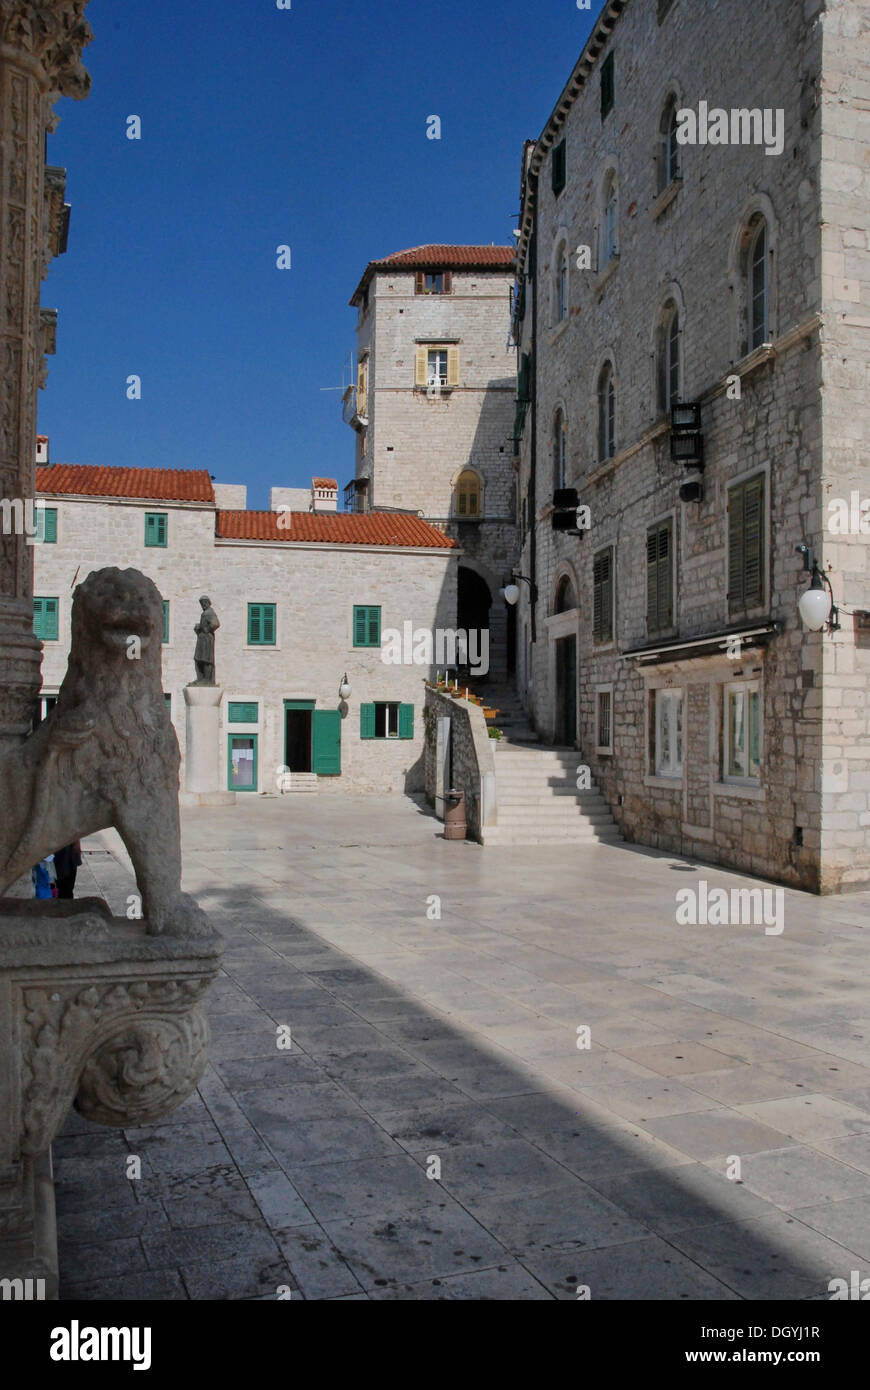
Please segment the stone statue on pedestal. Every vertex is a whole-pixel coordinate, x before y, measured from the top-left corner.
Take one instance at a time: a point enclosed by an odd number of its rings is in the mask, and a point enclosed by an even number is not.
[[[194,628],[197,638],[194,656],[196,679],[192,684],[210,686],[215,686],[215,641],[214,634],[220,626],[220,622],[208,596],[203,595],[199,600],[202,610],[202,616]]]

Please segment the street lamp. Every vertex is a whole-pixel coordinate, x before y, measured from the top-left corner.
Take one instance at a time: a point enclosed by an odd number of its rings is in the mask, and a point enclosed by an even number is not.
[[[813,552],[806,544],[802,543],[795,548],[803,557],[805,571],[811,574],[810,586],[801,596],[798,603],[798,608],[801,619],[808,630],[816,632],[825,628],[832,633],[840,628],[837,606],[833,602],[833,594],[830,582],[825,574],[819,571]]]
[[[342,700],[346,700],[351,692],[351,687],[348,681],[347,673],[345,673],[339,687],[339,695]]]

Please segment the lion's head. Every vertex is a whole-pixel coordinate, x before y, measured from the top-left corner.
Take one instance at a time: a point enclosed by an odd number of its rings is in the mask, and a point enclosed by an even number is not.
[[[94,572],[75,590],[72,611],[71,651],[97,658],[101,650],[126,663],[145,661],[149,666],[160,665],[160,641],[163,625],[162,599],[154,583],[137,570],[108,567]]]

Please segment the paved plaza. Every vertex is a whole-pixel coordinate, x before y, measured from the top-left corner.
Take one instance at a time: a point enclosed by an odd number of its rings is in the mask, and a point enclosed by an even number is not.
[[[183,813],[185,882],[227,940],[224,968],[207,1000],[213,1036],[209,1066],[197,1093],[157,1126],[123,1132],[100,1128],[72,1114],[54,1148],[62,1298],[183,1299],[347,1299],[577,1299],[587,1287],[591,1299],[827,1299],[829,1280],[870,1276],[870,991],[867,970],[870,894],[823,899],[787,890],[780,936],[757,926],[677,925],[676,893],[686,887],[771,887],[715,868],[625,845],[490,848],[447,842],[425,806],[404,797],[319,796],[240,799],[235,807]],[[88,840],[77,893],[100,893],[122,915],[133,880],[102,837]],[[141,1158],[141,1179],[126,1177],[130,1155]]]

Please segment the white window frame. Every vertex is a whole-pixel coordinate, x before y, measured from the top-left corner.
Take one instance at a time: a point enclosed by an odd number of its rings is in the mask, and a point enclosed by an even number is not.
[[[381,705],[385,707],[385,733],[380,736],[376,731],[374,737],[380,740],[399,739],[399,713],[401,701],[375,701],[375,721],[377,725],[377,707]],[[395,728],[391,730],[391,716],[394,712],[394,720]]]
[[[439,385],[446,388],[448,380],[448,347],[436,347],[427,349],[427,386]],[[443,360],[443,371],[439,370],[442,358]],[[433,358],[436,359],[433,365]]]
[[[656,777],[682,781],[685,744],[685,709],[684,692],[682,688],[665,687],[654,689],[654,773]],[[669,755],[666,762],[662,756],[662,733],[663,725],[667,727],[668,735]]]
[[[600,755],[612,756],[614,751],[614,690],[613,683],[599,685],[595,686],[595,733],[596,753]],[[600,698],[603,694],[609,697],[609,706],[610,726],[609,730],[610,738],[609,744],[605,745],[601,742]]]
[[[741,786],[757,787],[761,785],[761,771],[763,764],[764,743],[763,712],[761,680],[754,679],[726,682],[723,688],[723,756],[722,777],[723,783]],[[732,696],[742,694],[745,701],[745,715],[747,726],[745,739],[746,751],[746,771],[742,773],[732,773],[732,741],[730,711]],[[750,700],[753,694],[758,696],[758,774],[752,774],[749,769],[752,730],[747,716],[751,707]]]

